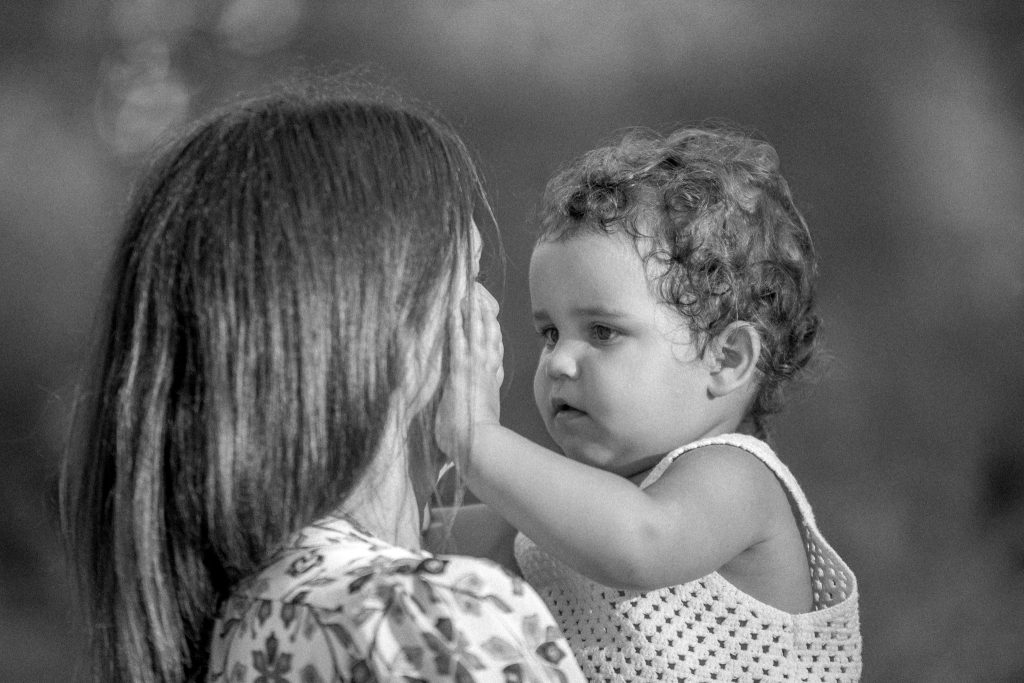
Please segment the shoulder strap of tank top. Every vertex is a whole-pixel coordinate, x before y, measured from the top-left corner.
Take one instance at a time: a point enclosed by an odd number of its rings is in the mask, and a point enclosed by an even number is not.
[[[765,442],[752,436],[732,433],[695,441],[669,453],[654,467],[640,485],[641,489],[647,488],[660,478],[669,466],[679,457],[700,447],[712,445],[730,445],[749,452],[763,462],[777,477],[789,494],[799,510],[805,522],[812,528],[816,528],[812,509],[805,495],[788,468]]]

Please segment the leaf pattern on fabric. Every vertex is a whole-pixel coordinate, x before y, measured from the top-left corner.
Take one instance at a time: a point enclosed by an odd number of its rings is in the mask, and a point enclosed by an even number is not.
[[[272,614],[273,608],[272,604],[268,602],[263,602],[259,607],[257,614],[257,619],[260,626],[263,626]]]
[[[286,628],[290,627],[291,623],[295,620],[297,612],[295,602],[288,602],[281,605],[280,614],[282,622]]]
[[[293,560],[287,571],[290,576],[298,576],[313,570],[318,566],[323,563],[323,556],[319,553],[314,551],[310,551],[299,556]]]
[[[288,653],[278,652],[278,644],[276,636],[272,634],[266,639],[264,651],[253,651],[253,667],[260,675],[255,679],[256,683],[287,683],[286,674],[290,673],[292,655]]]
[[[440,557],[390,546],[344,519],[329,518],[302,530],[272,556],[261,572],[242,581],[222,606],[212,637],[208,681],[278,683],[289,681],[319,682],[432,681],[583,681],[583,676],[546,608],[530,587],[490,562],[470,558]]]
[[[500,660],[510,660],[518,657],[518,649],[511,643],[498,636],[493,636],[480,644],[481,648],[493,657]]]
[[[486,596],[491,602],[503,612],[509,613],[513,612],[512,607],[498,596],[493,594]]]
[[[537,653],[546,660],[552,663],[557,664],[560,660],[566,656],[566,651],[561,648],[554,642],[548,641],[537,647]]]

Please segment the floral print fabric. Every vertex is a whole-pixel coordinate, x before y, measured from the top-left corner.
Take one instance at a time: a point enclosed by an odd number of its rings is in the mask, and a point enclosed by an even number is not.
[[[358,681],[583,681],[583,677],[566,642],[538,596],[523,580],[484,560],[411,551],[389,545],[342,519],[332,518],[303,529],[259,573],[239,585],[223,607],[212,634],[209,681],[236,683],[252,681],[260,683]]]

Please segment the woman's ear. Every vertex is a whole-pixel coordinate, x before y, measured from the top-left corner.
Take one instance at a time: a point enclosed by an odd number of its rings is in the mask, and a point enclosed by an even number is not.
[[[721,397],[748,386],[753,386],[757,379],[757,362],[760,356],[761,348],[760,336],[752,325],[746,322],[732,322],[714,339],[709,347],[713,361],[709,389],[712,396]]]

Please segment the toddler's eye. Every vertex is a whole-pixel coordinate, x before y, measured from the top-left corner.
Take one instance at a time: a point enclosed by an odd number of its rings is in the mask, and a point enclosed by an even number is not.
[[[559,335],[557,328],[551,327],[546,327],[539,330],[539,335],[544,339],[545,345],[549,347],[553,346],[558,343]]]
[[[605,342],[613,340],[618,334],[618,332],[604,325],[597,324],[599,325],[593,325],[591,329],[591,334],[596,341]]]

